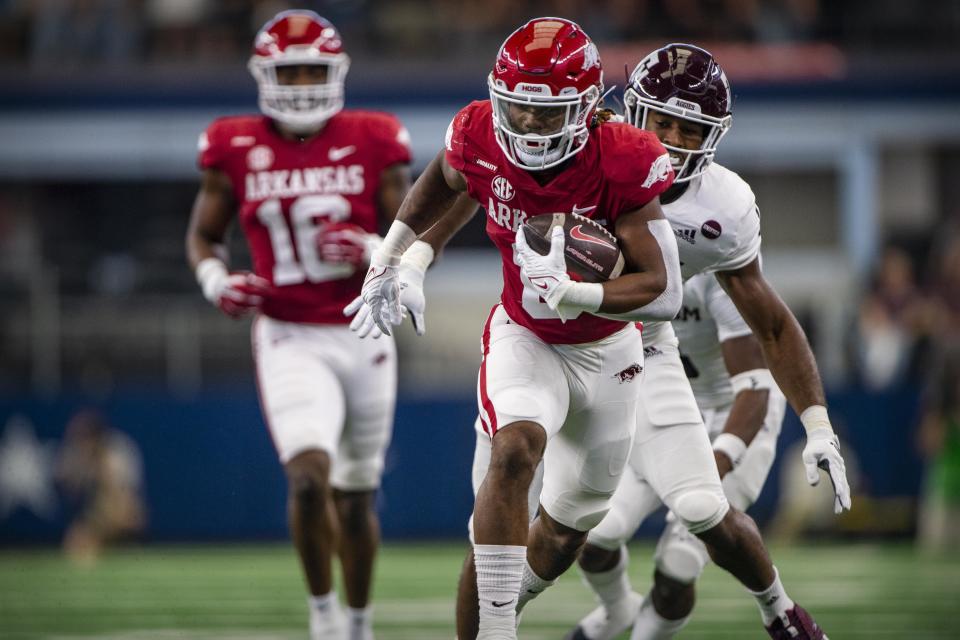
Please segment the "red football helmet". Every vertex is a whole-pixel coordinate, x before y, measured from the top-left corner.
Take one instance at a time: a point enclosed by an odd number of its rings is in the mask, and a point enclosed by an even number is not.
[[[668,45],[652,52],[632,70],[624,96],[626,120],[638,127],[645,128],[651,110],[692,121],[703,126],[704,136],[699,150],[690,150],[663,144],[670,152],[677,183],[686,182],[703,173],[712,161],[719,143],[732,125],[731,103],[732,97],[728,81],[722,69],[710,53],[694,45],[677,43]]]
[[[258,84],[260,108],[264,113],[297,133],[315,131],[344,106],[344,82],[350,63],[349,57],[342,50],[342,43],[339,33],[331,23],[314,12],[302,10],[282,11],[262,27],[255,39],[254,50],[248,66]],[[278,66],[321,65],[327,68],[326,81],[320,84],[280,84],[277,75]]]
[[[588,139],[588,128],[603,90],[603,76],[600,58],[596,46],[578,25],[565,19],[548,17],[531,20],[508,37],[501,47],[493,70],[488,79],[496,139],[510,161],[525,170],[541,170],[558,165],[584,148]]]

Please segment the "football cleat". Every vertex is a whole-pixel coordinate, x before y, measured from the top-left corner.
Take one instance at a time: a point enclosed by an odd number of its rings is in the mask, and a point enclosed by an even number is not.
[[[564,640],[612,640],[631,627],[637,617],[644,597],[635,592],[631,592],[615,606],[608,609],[603,606],[598,607],[581,619],[576,628],[567,634]]]
[[[795,604],[792,608],[783,613],[770,625],[766,627],[769,636],[775,640],[829,640],[823,631],[806,610]]]

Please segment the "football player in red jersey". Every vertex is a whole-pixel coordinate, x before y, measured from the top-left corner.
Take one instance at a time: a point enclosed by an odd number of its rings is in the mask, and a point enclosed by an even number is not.
[[[555,17],[530,21],[506,39],[489,80],[491,100],[471,103],[456,115],[448,130],[445,149],[432,161],[406,198],[384,242],[372,258],[354,326],[363,333],[373,326],[385,333],[401,320],[401,296],[412,287],[400,272],[410,247],[438,219],[456,218],[455,203],[462,192],[487,208],[487,231],[503,258],[504,289],[483,330],[483,355],[478,384],[478,402],[485,431],[492,440],[492,462],[476,499],[473,523],[476,578],[470,561],[458,597],[458,637],[515,638],[518,595],[559,576],[573,561],[589,529],[602,518],[625,465],[632,438],[638,394],[626,371],[640,371],[644,359],[636,320],[673,318],[680,304],[680,277],[676,243],[660,209],[657,196],[673,182],[668,153],[651,133],[621,124],[603,123],[596,111],[602,92],[602,69],[596,47],[576,24]],[[631,272],[601,285],[571,281],[563,265],[563,236],[553,235],[551,252],[544,257],[530,250],[518,232],[526,216],[572,210],[592,218],[615,231]],[[527,488],[542,456],[546,464],[540,516],[528,532]]]
[[[393,340],[361,340],[349,330],[341,309],[358,294],[370,254],[379,243],[378,221],[392,219],[409,187],[410,155],[407,132],[395,117],[383,113],[343,110],[345,77],[350,62],[337,31],[330,23],[311,11],[285,11],[266,24],[257,35],[249,67],[258,84],[261,115],[218,118],[200,138],[199,158],[202,178],[186,238],[188,257],[206,298],[231,317],[254,314],[253,345],[261,407],[288,480],[288,523],[308,583],[311,639],[371,640],[370,585],[380,530],[373,503],[392,426],[396,381],[396,355]],[[235,215],[239,220],[252,255],[253,272],[231,271],[218,250]],[[345,616],[332,589],[331,564],[335,551],[341,559],[348,612]]]

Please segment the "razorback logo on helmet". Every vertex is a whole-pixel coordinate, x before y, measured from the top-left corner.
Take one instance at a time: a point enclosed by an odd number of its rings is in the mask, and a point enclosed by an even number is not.
[[[595,44],[591,42],[584,50],[584,58],[582,70],[586,71],[594,67],[599,68],[601,67],[601,63],[598,50]]]
[[[669,153],[664,153],[653,162],[647,177],[641,187],[648,188],[657,182],[667,180],[671,173],[672,169]]]

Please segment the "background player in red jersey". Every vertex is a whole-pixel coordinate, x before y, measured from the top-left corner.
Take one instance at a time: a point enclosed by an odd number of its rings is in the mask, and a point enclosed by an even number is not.
[[[380,113],[343,110],[343,83],[349,64],[336,28],[312,11],[281,12],[258,33],[249,66],[258,84],[261,115],[219,118],[201,135],[199,163],[204,173],[187,234],[187,252],[205,297],[233,318],[254,312],[253,343],[262,410],[288,479],[288,524],[304,570],[309,593],[311,638],[365,640],[373,638],[369,602],[373,563],[380,534],[373,502],[391,430],[396,388],[396,356],[393,340],[363,341],[349,331],[341,309],[358,294],[370,252],[379,244],[378,220],[392,220],[409,186],[408,133],[395,117]],[[238,217],[252,254],[253,272],[230,272],[218,249],[234,216]],[[331,559],[335,550],[340,556],[348,606],[347,621],[332,589]]]
[[[444,150],[434,159],[412,189],[368,271],[356,325],[360,332],[375,324],[384,333],[401,320],[401,255],[438,219],[456,218],[455,204],[461,192],[487,207],[487,231],[503,258],[504,289],[484,328],[478,399],[484,427],[493,442],[491,468],[476,498],[474,517],[476,580],[470,570],[462,582],[458,606],[459,638],[516,638],[516,611],[520,589],[535,588],[527,577],[553,579],[570,566],[589,529],[603,517],[629,451],[638,395],[622,372],[640,370],[644,358],[634,320],[673,317],[679,305],[679,267],[676,244],[656,199],[673,178],[665,148],[650,133],[620,124],[601,125],[595,114],[602,91],[602,70],[596,47],[576,24],[553,17],[528,22],[504,42],[489,80],[491,100],[471,103],[453,118]],[[572,283],[563,264],[563,236],[553,236],[551,253],[544,257],[528,249],[517,231],[528,216],[559,211],[578,211],[615,230],[631,272],[603,284]],[[541,516],[528,534],[527,490],[540,459],[546,460]]]

